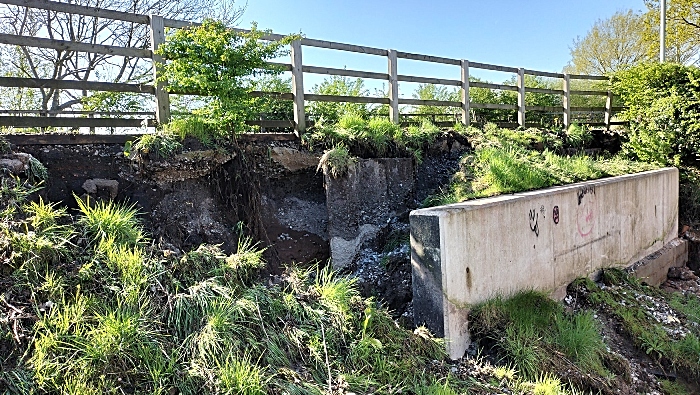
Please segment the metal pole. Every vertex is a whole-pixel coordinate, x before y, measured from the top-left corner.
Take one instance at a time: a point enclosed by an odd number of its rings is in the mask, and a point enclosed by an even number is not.
[[[666,59],[666,47],[665,43],[666,33],[666,6],[667,0],[660,0],[660,62],[664,63]]]

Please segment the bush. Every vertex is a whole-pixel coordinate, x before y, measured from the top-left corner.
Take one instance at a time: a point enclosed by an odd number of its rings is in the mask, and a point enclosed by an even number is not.
[[[636,66],[613,75],[611,82],[613,92],[619,96],[628,108],[620,114],[621,118],[630,122],[629,138],[623,148],[631,155],[641,160],[662,165],[677,165],[681,164],[696,165],[700,154],[700,68],[668,63],[660,64],[656,63]]]
[[[170,91],[199,94],[208,96],[203,107],[193,110],[190,116],[205,124],[208,131],[217,138],[230,132],[240,133],[249,129],[244,122],[257,116],[254,104],[258,102],[247,94],[256,87],[251,75],[278,74],[282,71],[265,63],[283,54],[283,48],[299,36],[289,36],[281,40],[268,42],[260,40],[266,32],[259,30],[254,24],[250,32],[243,32],[228,28],[218,21],[206,20],[202,25],[178,30],[158,49],[158,53],[169,60],[162,68],[161,80],[168,82]],[[182,134],[187,134],[189,130],[177,130]],[[174,126],[188,126],[187,122]]]

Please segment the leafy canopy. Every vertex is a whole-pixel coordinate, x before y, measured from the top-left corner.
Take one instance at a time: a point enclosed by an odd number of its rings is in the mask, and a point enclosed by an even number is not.
[[[619,117],[630,122],[629,140],[624,148],[631,154],[641,160],[664,165],[696,165],[700,154],[700,68],[669,63],[661,64],[656,63],[639,65],[615,74],[611,82],[613,92],[621,97],[627,108]]]
[[[193,110],[191,117],[215,134],[221,134],[225,131],[240,132],[246,130],[245,121],[255,116],[256,110],[248,92],[254,89],[253,77],[272,74],[278,74],[282,71],[266,62],[285,53],[284,47],[300,36],[295,35],[289,36],[277,41],[262,41],[263,36],[269,32],[258,30],[255,23],[249,33],[226,27],[221,21],[207,20],[200,26],[177,30],[158,50],[159,54],[169,61],[162,67],[161,80],[168,82],[170,92],[191,93],[208,96],[203,107]],[[192,118],[184,125],[192,126]]]

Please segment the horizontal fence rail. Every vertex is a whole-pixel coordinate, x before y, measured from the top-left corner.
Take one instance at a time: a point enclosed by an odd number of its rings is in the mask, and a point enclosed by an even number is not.
[[[517,125],[526,127],[526,111],[561,114],[565,128],[573,123],[572,114],[588,113],[601,115],[605,122],[586,122],[591,125],[610,127],[621,123],[613,120],[613,116],[625,108],[612,106],[613,94],[609,91],[583,90],[571,90],[571,80],[607,81],[609,77],[548,72],[427,55],[306,38],[291,42],[290,63],[268,63],[292,74],[292,92],[250,92],[251,97],[270,97],[293,102],[294,120],[250,120],[247,124],[275,128],[294,128],[298,136],[305,131],[307,120],[305,103],[314,101],[389,105],[389,119],[398,124],[401,115],[399,105],[449,107],[456,109],[455,115],[466,125],[470,123],[472,109],[505,110],[517,113]],[[9,110],[0,110],[0,121],[0,126],[29,127],[150,127],[170,121],[170,94],[197,95],[197,92],[171,92],[164,83],[139,84],[53,79],[0,77],[0,87],[136,93],[155,96],[155,112],[129,112]],[[200,25],[196,22],[171,19],[155,15],[143,15],[120,11],[96,8],[48,0],[0,0],[2,4],[119,21],[148,26],[151,33],[150,48],[134,48],[6,34],[0,34],[0,44],[89,53],[130,58],[147,58],[153,63],[153,81],[158,81],[157,65],[166,62],[156,52],[158,46],[166,41],[166,28],[180,29]],[[304,92],[304,73],[388,81],[388,97],[377,97],[310,94]],[[302,64],[302,50],[304,46],[387,57],[387,73],[312,66]],[[459,87],[460,101],[427,100],[399,98],[399,82],[441,85]],[[450,79],[398,74],[398,59],[458,66],[461,71],[461,79]],[[470,88],[516,92],[517,104],[483,103],[471,101]],[[469,80],[471,69],[486,70],[516,74],[516,85],[501,84]],[[535,106],[526,104],[526,94],[540,94],[562,96],[562,106]],[[526,75],[563,80],[563,89],[545,89],[526,86]],[[571,106],[571,98],[575,96],[603,96],[607,99],[604,107]],[[283,35],[269,33],[263,36],[263,40],[281,40]],[[151,116],[145,119],[125,118],[125,116]],[[81,115],[81,117],[65,117],[61,115]],[[249,30],[234,29],[245,32]]]

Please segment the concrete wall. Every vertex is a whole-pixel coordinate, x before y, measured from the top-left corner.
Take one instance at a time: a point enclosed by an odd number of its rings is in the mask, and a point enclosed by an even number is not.
[[[467,316],[469,307],[499,294],[508,295],[524,289],[538,289],[561,295],[570,282],[604,267],[626,266],[658,250],[675,238],[678,231],[678,170],[673,167],[658,170],[523,193],[501,196],[445,206],[413,211],[410,215],[415,322],[419,325],[426,324],[437,336],[444,336],[448,343],[448,352],[452,358],[461,357],[469,342]]]
[[[325,173],[326,199],[328,218],[328,233],[330,240],[330,248],[333,268],[337,270],[343,269],[354,263],[364,243],[371,241],[387,226],[392,218],[407,213],[412,200],[414,189],[413,160],[409,158],[380,158],[376,159],[361,159],[349,167],[347,175],[336,179]]]

